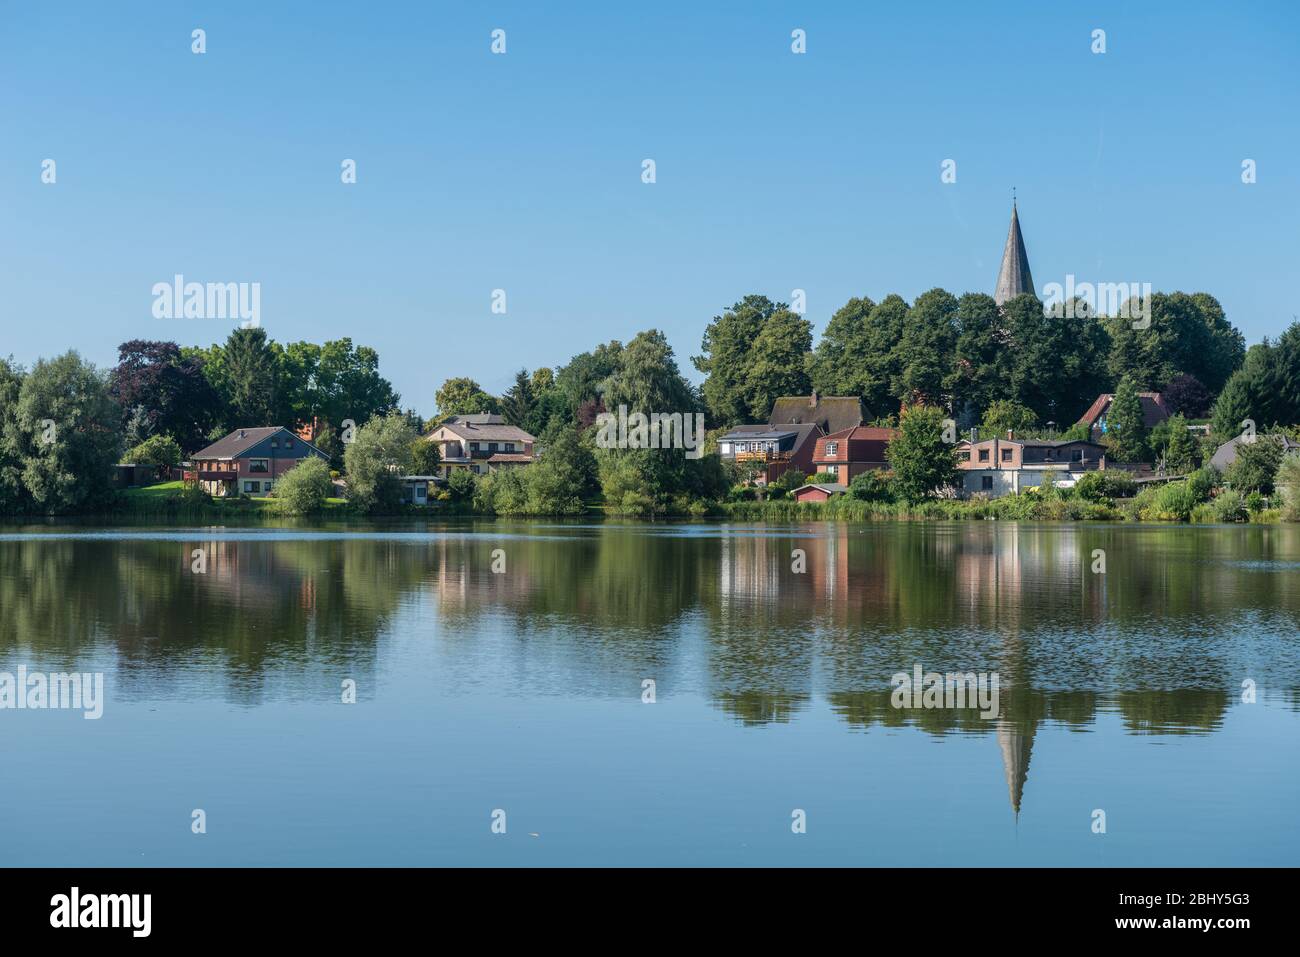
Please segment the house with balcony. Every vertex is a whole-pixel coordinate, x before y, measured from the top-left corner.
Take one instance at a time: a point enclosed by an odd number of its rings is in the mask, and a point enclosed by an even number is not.
[[[961,481],[959,492],[964,496],[980,493],[991,498],[1014,493],[1049,482],[1069,488],[1086,472],[1106,468],[1105,447],[1099,443],[1083,440],[1055,440],[1017,439],[1012,431],[1004,438],[994,438],[981,441],[964,440],[956,445],[957,464]]]
[[[453,416],[424,438],[439,445],[440,463],[436,481],[445,482],[454,469],[466,469],[481,476],[499,468],[525,465],[533,462],[535,437],[518,427],[506,424],[502,416],[488,413]]]
[[[190,468],[183,473],[184,481],[195,481],[210,495],[221,497],[235,495],[264,496],[271,492],[276,480],[308,456],[316,456],[328,461],[328,455],[283,426],[238,429],[190,457]]]
[[[861,425],[866,414],[859,397],[823,396],[814,391],[811,395],[779,397],[775,401],[767,424],[737,425],[718,439],[721,458],[742,463],[755,463],[760,466],[754,478],[756,484],[763,485],[776,481],[787,469],[795,469],[806,474],[815,471],[812,460],[818,438],[829,433]]]
[[[857,475],[870,470],[884,469],[888,467],[886,452],[889,444],[898,434],[898,429],[858,425],[823,436],[816,441],[812,461],[812,473],[829,473],[836,476],[836,484],[848,487]]]
[[[776,481],[786,470],[793,468],[806,474],[810,471],[813,448],[820,431],[815,423],[804,423],[796,425],[781,426],[763,425],[738,425],[717,439],[720,457],[743,465],[751,465],[755,468],[754,483],[761,485]]]

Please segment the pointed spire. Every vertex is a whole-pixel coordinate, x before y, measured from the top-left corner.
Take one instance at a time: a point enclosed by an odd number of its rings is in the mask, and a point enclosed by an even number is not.
[[[1013,194],[1013,208],[1009,231],[1002,259],[994,295],[995,302],[1000,306],[1015,296],[1026,292],[1036,294],[1033,283],[1024,242],[1019,222],[1015,199]]]

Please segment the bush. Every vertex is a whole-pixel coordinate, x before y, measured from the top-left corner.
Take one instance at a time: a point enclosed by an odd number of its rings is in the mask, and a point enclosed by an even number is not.
[[[477,483],[475,474],[468,469],[457,468],[450,471],[447,482],[447,489],[453,501],[463,502],[473,499]]]
[[[403,491],[399,476],[410,472],[413,465],[412,448],[417,436],[408,419],[399,412],[383,416],[375,416],[355,431],[353,439],[347,446],[344,455],[349,499],[358,510],[371,513],[383,513],[397,510],[402,505]]]
[[[1104,502],[1109,499],[1133,497],[1136,489],[1136,485],[1130,474],[1122,470],[1111,469],[1091,471],[1084,474],[1076,483],[1075,492],[1082,499],[1094,502]]]
[[[889,474],[883,471],[873,469],[860,474],[853,479],[849,487],[848,494],[851,499],[859,501],[876,502],[892,502],[894,497]]]
[[[809,484],[838,484],[840,481],[838,474],[830,472],[817,472],[811,476],[805,481]]]
[[[1285,521],[1300,521],[1300,455],[1288,454],[1283,459],[1275,475],[1274,485],[1282,500],[1281,514]]]
[[[1284,455],[1280,437],[1271,435],[1258,435],[1253,442],[1241,442],[1236,445],[1236,459],[1226,470],[1224,478],[1231,487],[1244,494],[1256,491],[1267,494],[1273,490],[1273,480],[1281,465]]]
[[[137,464],[167,467],[174,467],[181,461],[182,453],[179,444],[168,435],[154,435],[127,452],[122,461],[128,464]]]
[[[322,459],[313,455],[303,459],[276,481],[273,494],[278,503],[279,510],[285,515],[311,515],[322,511],[333,487],[327,463]]]
[[[182,507],[194,508],[211,505],[212,497],[201,485],[198,481],[185,482],[176,499]]]
[[[1223,491],[1210,502],[1210,513],[1214,521],[1224,523],[1234,523],[1244,521],[1248,518],[1248,511],[1240,493],[1235,490],[1228,489]]]

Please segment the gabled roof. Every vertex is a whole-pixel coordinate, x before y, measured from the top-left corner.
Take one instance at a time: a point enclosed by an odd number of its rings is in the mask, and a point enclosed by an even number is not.
[[[828,494],[838,494],[847,491],[847,486],[840,483],[809,483],[794,489],[791,494],[795,494],[806,489],[817,489]]]
[[[1138,395],[1143,414],[1144,425],[1148,430],[1171,416],[1164,402],[1162,394],[1157,392],[1139,392]],[[1114,397],[1114,393],[1102,393],[1094,402],[1078,421],[1092,427],[1109,407]]]
[[[775,400],[768,424],[774,426],[814,423],[826,434],[860,425],[866,416],[861,400],[854,396],[818,396],[815,392],[809,396],[780,397]]]
[[[238,429],[200,451],[193,454],[190,459],[232,459],[237,458],[263,441],[281,432],[319,453],[319,449],[296,434],[281,426]]]
[[[1014,199],[1013,210],[1007,239],[1005,245],[994,295],[995,302],[1000,306],[1016,296],[1028,292],[1036,295],[1034,287]]]
[[[500,416],[483,415],[481,416],[458,416],[442,424],[437,428],[444,428],[463,439],[469,441],[512,441],[526,443],[532,443],[536,441],[534,436],[515,426],[503,424]],[[487,417],[496,421],[469,421],[487,419]]]
[[[498,414],[484,412],[471,414],[451,416],[444,424],[453,422],[474,425],[505,425],[504,417]]]
[[[1238,447],[1244,440],[1242,436],[1238,435],[1218,447],[1208,463],[1221,472],[1234,463],[1237,457]],[[1263,436],[1255,435],[1255,442],[1263,438],[1271,438],[1275,441],[1280,437],[1284,453],[1288,453],[1300,450],[1300,444],[1284,435],[1274,437],[1267,435]]]

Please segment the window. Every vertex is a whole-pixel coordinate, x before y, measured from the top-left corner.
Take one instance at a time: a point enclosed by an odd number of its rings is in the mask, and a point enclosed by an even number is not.
[[[978,455],[978,460],[981,462],[988,462],[990,458],[990,449],[984,448],[979,450]]]
[[[270,493],[272,489],[272,481],[266,481],[262,483],[263,488],[261,490],[265,493]]]
[[[503,447],[505,452],[509,453],[513,453],[515,450],[513,442],[506,442]]]
[[[243,491],[246,493],[253,493],[258,491],[258,482],[246,481],[243,484]]]
[[[479,442],[470,442],[470,448],[471,452],[475,452],[479,451]]]
[[[266,473],[269,471],[268,460],[263,458],[261,459],[249,459],[249,472],[252,474]]]
[[[284,441],[284,448],[288,449],[292,449],[294,445],[293,438],[286,438]]]
[[[496,453],[498,450],[498,443],[494,442],[489,442],[488,449],[489,453]]]
[[[1083,450],[1080,448],[1076,448],[1071,451],[1071,462],[1083,462]]]
[[[1001,448],[1001,461],[1008,464],[1012,459],[1012,449],[1008,447]]]
[[[834,456],[838,454],[838,442],[829,442],[826,446],[826,456]]]
[[[981,476],[981,489],[987,491],[992,490],[993,486],[993,476]]]
[[[278,439],[272,439],[271,443],[271,447],[274,448],[278,448]]]

